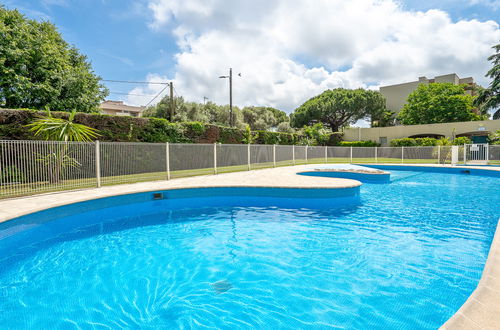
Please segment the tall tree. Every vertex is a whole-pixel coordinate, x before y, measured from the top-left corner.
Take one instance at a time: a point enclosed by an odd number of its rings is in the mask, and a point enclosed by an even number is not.
[[[385,109],[385,99],[379,92],[361,89],[349,90],[351,89],[336,88],[338,89],[328,90],[319,95],[312,98],[304,103],[291,114],[291,122],[293,127],[300,127],[320,122],[325,124],[335,132],[361,119],[368,119],[372,116],[380,115]]]
[[[280,123],[285,122],[289,122],[289,119],[286,113],[280,110],[270,107],[246,107],[242,109],[243,119],[245,123],[249,125],[252,130],[268,130],[273,127],[277,128]]]
[[[48,22],[38,22],[27,18],[16,10],[8,10],[0,5],[0,106],[10,108],[26,108],[43,109],[47,107],[54,110],[88,112],[98,111],[98,106],[108,93],[107,89],[100,83],[100,77],[94,74],[88,59],[74,47],[65,42],[55,26]]]
[[[174,97],[175,110],[174,121],[196,121],[213,124],[229,126],[229,105],[218,105],[212,102],[208,102],[204,104],[193,102],[187,102],[181,97]],[[270,107],[246,107],[241,110],[237,107],[233,105],[233,117],[235,127],[244,128],[247,123],[252,130],[268,130],[273,127],[277,127],[280,123],[289,121],[288,115],[283,111]],[[144,116],[148,117],[167,118],[170,105],[170,100],[169,96],[165,96],[158,104],[149,107],[144,111]]]
[[[429,84],[420,84],[417,89],[408,96],[407,102],[399,113],[397,117],[400,122],[405,125],[410,125],[440,123],[480,120],[484,117],[474,112],[473,101],[473,96],[466,94],[464,85],[455,85],[451,83],[431,83]]]
[[[487,88],[480,91],[478,98],[474,101],[476,106],[481,106],[485,108],[494,110],[493,115],[493,119],[500,119],[500,44],[498,44],[492,48],[495,50],[495,54],[492,55],[487,59],[492,62],[493,66],[485,75],[493,80]]]

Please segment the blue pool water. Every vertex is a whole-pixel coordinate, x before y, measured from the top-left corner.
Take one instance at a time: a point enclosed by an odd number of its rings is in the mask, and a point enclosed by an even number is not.
[[[457,310],[477,285],[500,214],[500,178],[469,175],[391,170],[391,184],[362,184],[360,199],[309,210],[291,200],[268,197],[223,197],[217,205],[211,198],[202,197],[139,202],[132,204],[111,206],[107,209],[83,212],[37,226],[33,219],[0,228],[0,297],[0,329],[34,328],[67,329],[152,328],[289,328],[426,329],[437,328]]]

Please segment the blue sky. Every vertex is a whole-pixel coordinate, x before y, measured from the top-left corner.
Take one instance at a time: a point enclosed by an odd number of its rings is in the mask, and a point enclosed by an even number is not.
[[[30,18],[49,20],[55,24],[68,42],[73,44],[88,56],[96,73],[104,79],[152,81],[174,81],[176,93],[190,100],[202,102],[204,96],[216,102],[227,103],[227,83],[216,78],[231,66],[242,73],[242,78],[235,81],[235,102],[239,105],[271,105],[290,111],[308,98],[328,88],[341,87],[375,87],[385,84],[415,80],[422,75],[436,75],[456,71],[460,76],[471,75],[483,85],[489,83],[483,77],[489,65],[485,59],[491,52],[491,47],[500,40],[499,20],[500,14],[500,0],[449,0],[435,1],[353,0],[280,1],[164,0],[120,1],[116,0],[14,0],[2,1],[7,8],[16,8]],[[111,94],[110,99],[121,99],[132,104],[145,104],[151,97],[158,92],[159,85],[136,86],[110,83],[108,87],[112,92],[129,93],[131,95]]]

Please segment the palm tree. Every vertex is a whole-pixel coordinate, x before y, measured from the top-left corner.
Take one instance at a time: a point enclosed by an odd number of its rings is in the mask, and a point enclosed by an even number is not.
[[[488,56],[488,60],[492,62],[493,66],[487,73],[485,77],[490,77],[492,81],[489,87],[481,91],[479,95],[475,101],[476,106],[484,107],[486,109],[491,109],[495,110],[493,114],[493,119],[495,120],[500,119],[500,44],[498,44],[492,48],[497,52],[489,57]]]
[[[48,154],[44,154],[36,153],[37,160],[48,168],[49,178],[49,183],[59,183],[64,169],[68,167],[78,167],[82,165],[74,158],[70,156],[70,147],[67,142],[90,142],[99,135],[96,129],[80,124],[74,122],[76,111],[71,112],[68,119],[54,118],[49,110],[47,110],[47,116],[38,119],[26,126],[33,132],[35,137],[41,137],[46,140],[57,141],[61,141],[64,143],[55,143],[50,146],[50,150]]]
[[[97,130],[93,128],[80,124],[74,122],[76,111],[71,112],[68,119],[56,118],[52,117],[50,110],[47,110],[47,116],[40,118],[26,126],[30,128],[30,131],[33,131],[35,136],[40,136],[47,140],[51,140],[69,142],[67,141],[86,142],[91,141],[99,135]]]

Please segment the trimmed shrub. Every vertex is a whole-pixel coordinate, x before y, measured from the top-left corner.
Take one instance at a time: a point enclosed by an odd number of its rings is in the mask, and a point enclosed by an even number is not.
[[[379,146],[379,144],[373,141],[344,141],[340,142],[339,146],[348,147],[375,147]]]
[[[411,146],[436,146],[439,144],[438,139],[432,138],[403,138],[399,139],[395,139],[391,140],[390,144],[392,147]]]
[[[470,144],[472,143],[472,140],[470,138],[466,137],[456,137],[452,142],[453,145],[457,145]]]
[[[299,144],[307,144],[314,145],[324,143],[324,136],[320,143],[309,137],[295,133],[288,133],[264,131],[254,131],[195,122],[171,123],[165,119],[155,118],[137,118],[125,116],[113,116],[101,114],[92,114],[78,113],[75,117],[75,122],[97,129],[100,135],[98,140],[103,141],[130,142],[149,142],[196,143],[213,143],[238,144],[246,143],[269,144],[282,144],[286,145]],[[36,139],[26,126],[38,118],[46,115],[45,111],[0,109],[0,140],[32,140]],[[327,146],[337,142],[339,135],[335,133],[327,137]],[[52,112],[52,116],[59,118],[68,118],[69,112]]]

